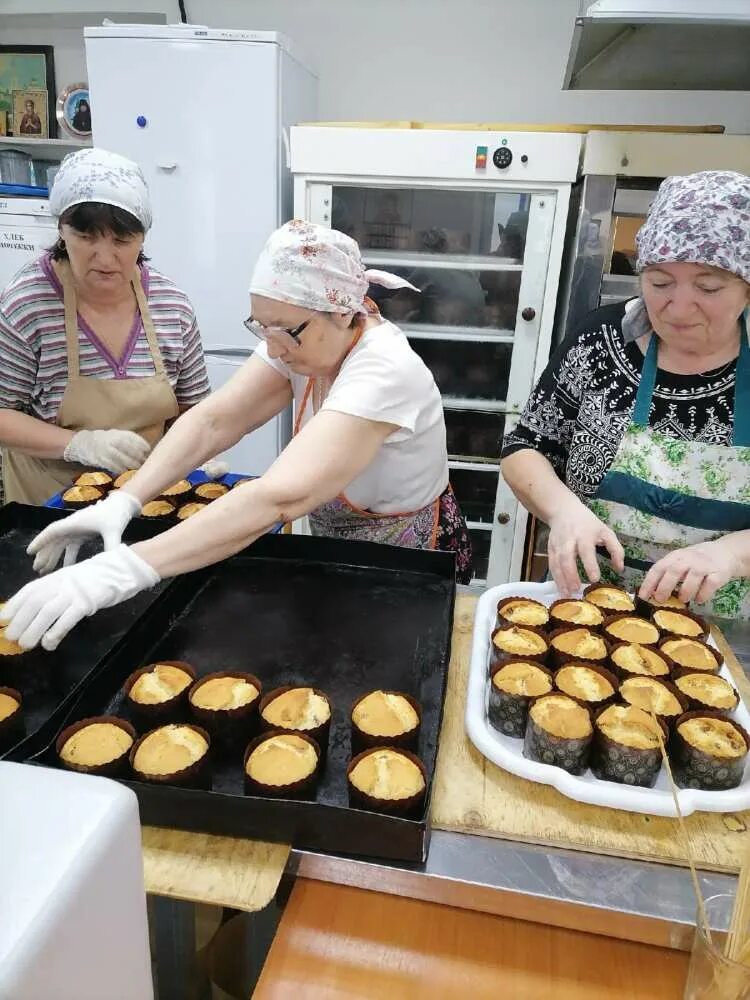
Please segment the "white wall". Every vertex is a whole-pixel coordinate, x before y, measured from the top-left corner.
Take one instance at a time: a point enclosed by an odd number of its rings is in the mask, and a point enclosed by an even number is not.
[[[211,26],[281,30],[303,47],[318,70],[320,81],[319,119],[327,120],[388,120],[623,123],[634,124],[724,124],[728,131],[750,133],[750,97],[747,93],[633,92],[565,92],[560,89],[579,0],[185,0],[190,21]],[[0,40],[6,44],[54,44],[58,90],[86,77],[81,28],[64,26],[53,16],[0,19]],[[59,0],[58,10],[77,5]]]
[[[282,30],[306,49],[320,74],[319,118],[323,120],[392,120],[627,123],[644,124],[725,124],[728,131],[750,132],[750,99],[747,93],[562,92],[561,85],[579,0],[185,0],[189,20],[210,26]]]
[[[54,47],[54,55],[56,90],[58,94],[66,87],[71,84],[85,81],[86,77],[82,32],[82,28],[55,25],[51,17],[43,19],[35,17],[15,17],[11,20],[0,22],[0,38],[3,44],[22,45],[50,45]]]
[[[55,88],[58,95],[69,85],[87,80],[82,24],[101,24],[103,16],[94,14],[76,16],[66,15],[66,9],[78,6],[74,3],[70,4],[63,0],[58,1],[59,14],[36,14],[20,15],[15,12],[16,4],[7,4],[0,0],[0,42],[5,45],[48,45],[54,47]],[[112,15],[113,19],[137,23],[146,19],[142,15],[124,14]],[[108,9],[115,6],[110,0],[102,0],[100,7]],[[36,6],[35,0],[27,0],[27,5],[30,10]],[[14,12],[7,16],[4,7],[14,6]],[[167,20],[151,15],[147,20]],[[153,6],[158,6],[159,0],[155,0]]]

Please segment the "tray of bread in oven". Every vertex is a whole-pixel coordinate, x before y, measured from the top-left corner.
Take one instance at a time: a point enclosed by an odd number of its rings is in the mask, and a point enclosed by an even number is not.
[[[572,597],[561,597],[553,583],[515,583],[488,589],[477,603],[464,725],[472,742],[484,756],[507,771],[534,782],[550,785],[572,800],[653,815],[678,815],[664,757],[665,750],[683,816],[695,811],[732,812],[750,808],[750,774],[746,768],[750,746],[750,716],[705,620],[675,597],[662,604],[648,602],[603,581]]]
[[[50,739],[31,756],[36,763],[114,777],[136,790],[143,823],[291,843],[302,848],[418,861],[425,858],[429,836],[429,810],[449,657],[455,589],[453,556],[449,554],[301,536],[266,536],[238,556],[175,581],[158,610],[136,626],[82,693]]]

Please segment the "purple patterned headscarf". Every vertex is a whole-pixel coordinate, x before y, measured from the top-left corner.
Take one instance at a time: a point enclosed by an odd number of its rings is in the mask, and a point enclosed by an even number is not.
[[[646,218],[636,237],[638,272],[653,264],[685,262],[714,266],[739,276],[750,284],[750,176],[730,171],[704,171],[688,175],[667,177],[662,183]],[[652,327],[643,299],[639,297],[627,303],[622,328],[625,343],[630,342],[651,331]]]
[[[713,266],[732,272],[750,283],[750,177],[731,171],[705,171],[683,176],[672,176],[663,181],[646,219],[636,238],[639,271],[650,265],[661,263],[689,262]]]

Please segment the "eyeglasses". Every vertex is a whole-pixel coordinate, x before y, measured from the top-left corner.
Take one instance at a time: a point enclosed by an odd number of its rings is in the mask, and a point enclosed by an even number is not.
[[[311,321],[312,316],[294,328],[287,328],[279,326],[265,326],[251,316],[245,320],[243,324],[248,331],[260,339],[266,340],[269,335],[279,334],[291,337],[295,344],[299,343],[299,337],[304,330]]]

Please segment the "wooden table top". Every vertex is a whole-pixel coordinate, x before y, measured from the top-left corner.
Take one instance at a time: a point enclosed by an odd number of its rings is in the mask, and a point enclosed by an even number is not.
[[[454,1000],[464,996],[476,1000],[495,1000],[499,997],[528,1000],[553,997],[557,1000],[679,1000],[683,994],[689,956],[684,953],[572,931],[358,889],[301,879],[295,884],[252,1000],[282,1000],[297,995],[309,1000],[336,1000],[347,997],[399,1000]]]

